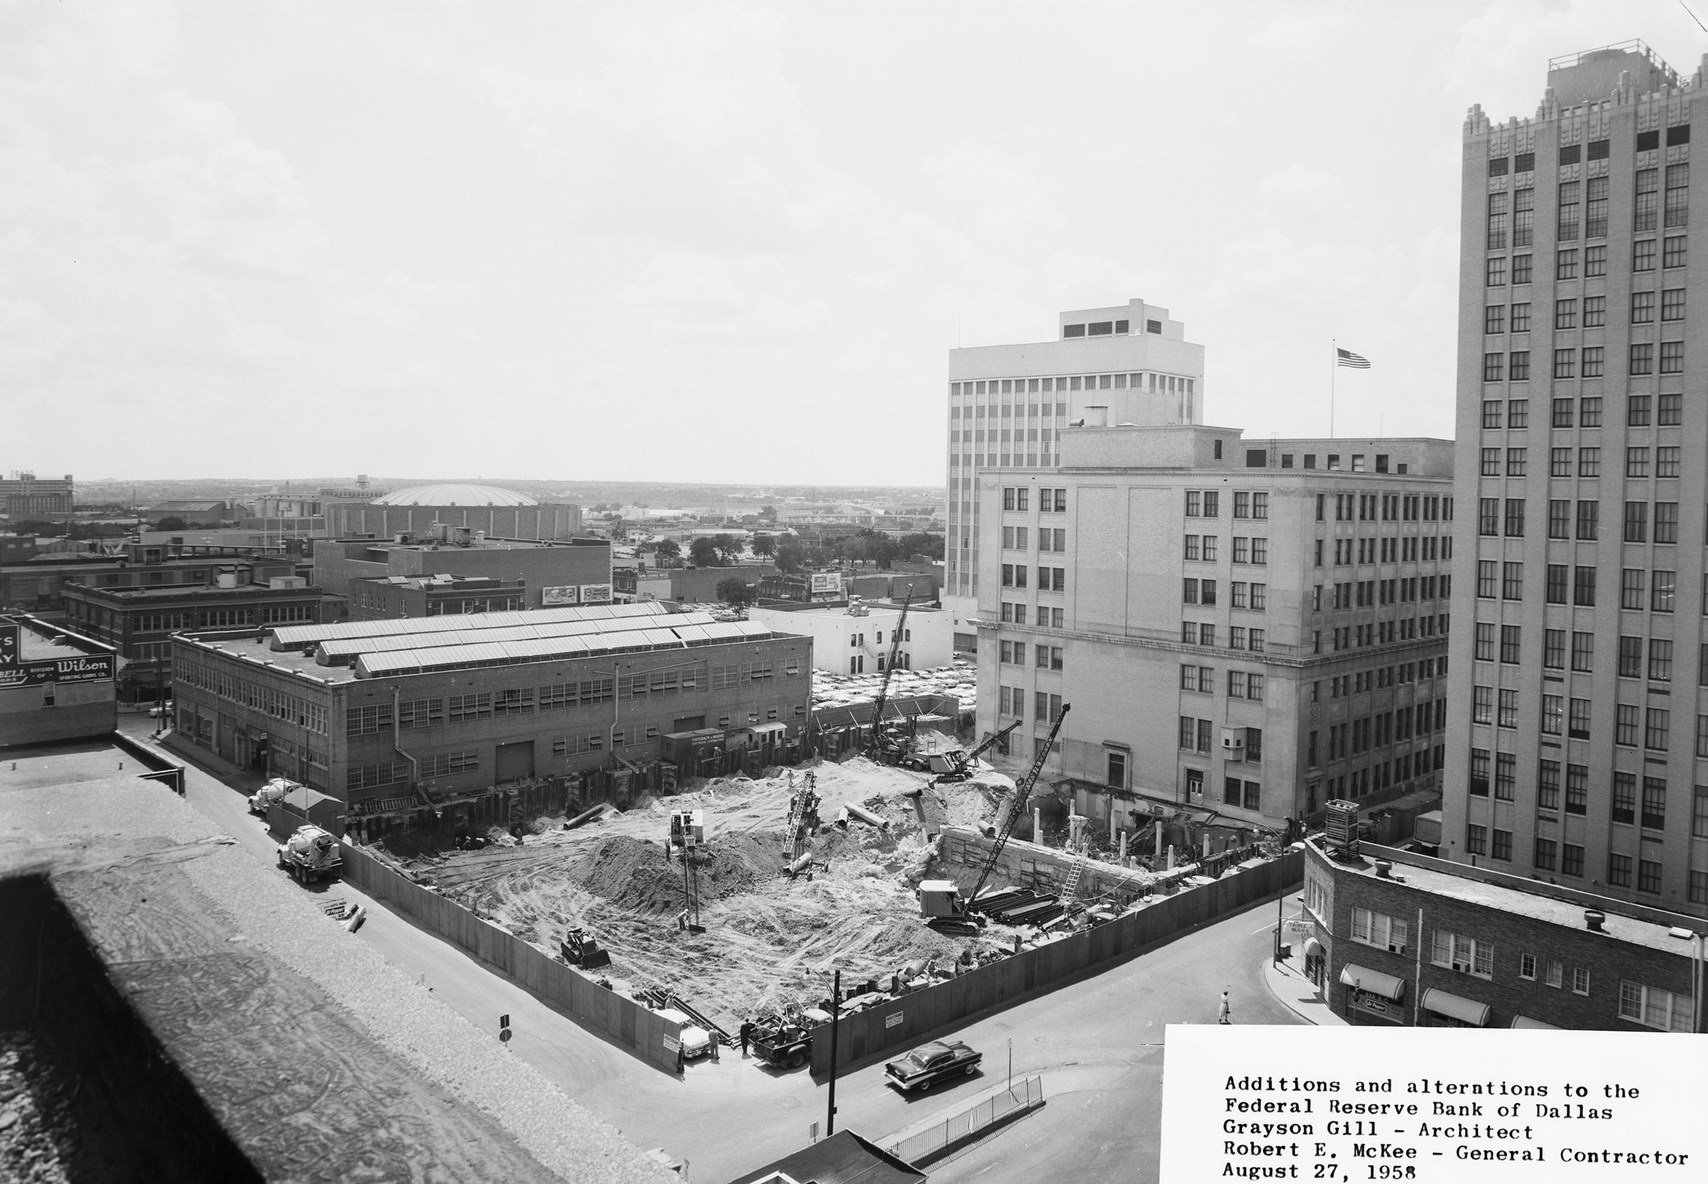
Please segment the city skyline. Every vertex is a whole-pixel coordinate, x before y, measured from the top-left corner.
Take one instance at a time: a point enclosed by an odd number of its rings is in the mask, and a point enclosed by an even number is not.
[[[1341,434],[1449,437],[1452,426],[1459,127],[1474,102],[1498,121],[1535,110],[1521,64],[1639,36],[1685,73],[1702,33],[1683,6],[1650,0],[1610,13],[1590,4],[1460,3],[1407,12],[1311,4],[1180,11],[1132,5],[861,7],[754,4],[436,10],[413,14],[310,3],[286,8],[133,4],[27,12],[11,26],[0,169],[17,233],[0,242],[0,348],[9,467],[123,480],[244,465],[281,444],[312,448],[325,471],[418,471],[423,454],[455,449],[463,471],[607,480],[639,470],[704,481],[744,461],[770,482],[935,484],[942,481],[944,350],[1053,337],[1055,310],[1144,299],[1170,309],[1206,347],[1205,421],[1263,435],[1327,430],[1331,380]],[[1334,375],[1332,342],[1371,359],[1370,372]]]

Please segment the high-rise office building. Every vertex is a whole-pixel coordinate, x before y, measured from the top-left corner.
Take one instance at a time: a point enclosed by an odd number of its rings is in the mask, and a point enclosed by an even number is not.
[[[1682,78],[1639,42],[1554,59],[1536,112],[1495,124],[1476,106],[1464,122],[1456,460],[1460,557],[1450,647],[1453,676],[1463,687],[1449,724],[1442,854],[1616,898],[1708,917],[1708,650],[1704,650],[1704,547],[1708,481],[1708,242],[1691,242],[1691,215],[1708,220],[1707,170],[1691,171],[1692,125],[1708,112],[1704,72]]]
[[[1049,766],[1054,784],[1071,786],[1073,808],[1110,833],[1186,808],[1235,827],[1278,828],[1338,797],[1372,805],[1437,788],[1448,711],[1446,637],[1453,513],[1451,441],[1420,439],[1247,439],[1236,429],[1196,425],[1121,427],[1094,413],[1085,426],[1066,428],[1051,472],[999,467],[976,482],[984,530],[977,613],[981,732],[1022,721],[1007,750],[1032,757],[1064,703],[1072,705]]]
[[[1187,341],[1183,324],[1170,318],[1167,310],[1135,299],[1122,306],[1060,312],[1056,339],[1042,342],[961,348],[950,351],[945,605],[962,621],[972,612],[979,589],[980,533],[977,476],[997,467],[1048,470],[1057,465],[1059,431],[1099,407],[1109,424],[1189,424],[1202,423],[1204,347]]]

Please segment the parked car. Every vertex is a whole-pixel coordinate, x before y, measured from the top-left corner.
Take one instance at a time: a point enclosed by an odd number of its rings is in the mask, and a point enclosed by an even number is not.
[[[916,1048],[901,1058],[885,1065],[886,1081],[904,1092],[916,1089],[924,1092],[940,1079],[976,1073],[983,1056],[961,1041],[935,1041]]]

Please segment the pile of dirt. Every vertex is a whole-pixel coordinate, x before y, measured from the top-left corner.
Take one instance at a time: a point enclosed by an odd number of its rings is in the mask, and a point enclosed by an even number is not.
[[[519,845],[440,853],[417,862],[416,872],[451,896],[553,954],[567,926],[586,926],[614,959],[607,973],[618,990],[664,985],[714,1015],[738,1020],[758,1008],[817,1003],[827,995],[834,970],[847,982],[887,978],[909,964],[935,959],[945,967],[961,958],[970,940],[940,934],[922,923],[913,889],[926,874],[933,850],[921,822],[928,815],[975,824],[992,813],[990,795],[970,782],[925,788],[928,777],[858,759],[813,767],[823,824],[811,838],[812,874],[792,879],[783,874],[794,836],[786,829],[791,795],[804,783],[804,770],[761,778],[720,778],[684,794],[641,803],[572,831],[547,830]],[[677,924],[685,902],[681,855],[667,855],[668,814],[680,810],[704,810],[707,845],[695,857],[702,933],[687,932]],[[851,818],[841,827],[833,822],[847,802],[862,804],[890,824],[882,828]],[[920,790],[935,797],[929,810],[921,806]]]

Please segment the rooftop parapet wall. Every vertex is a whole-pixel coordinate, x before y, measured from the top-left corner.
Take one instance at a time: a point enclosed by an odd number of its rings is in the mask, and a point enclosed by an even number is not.
[[[1700,91],[1708,75],[1708,54],[1704,56],[1694,74],[1680,75],[1642,42],[1636,40],[1552,59],[1549,64],[1547,87],[1533,117],[1513,117],[1502,123],[1492,122],[1480,103],[1471,105],[1462,129],[1465,139],[1504,132],[1517,136],[1517,151],[1528,150],[1527,134],[1533,134],[1533,123],[1555,121],[1571,109],[1585,106],[1606,109],[1631,106],[1644,100],[1679,99],[1681,92]]]

